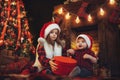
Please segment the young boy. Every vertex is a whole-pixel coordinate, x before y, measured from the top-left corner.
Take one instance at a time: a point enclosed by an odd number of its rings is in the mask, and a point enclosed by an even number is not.
[[[71,77],[79,76],[82,77],[87,77],[92,75],[93,73],[93,69],[92,71],[93,67],[93,64],[97,62],[97,58],[93,52],[94,51],[91,51],[92,44],[92,40],[91,36],[84,34],[80,34],[76,39],[76,49],[74,50],[75,49],[71,49],[67,50],[67,53],[71,55],[72,55],[73,58],[77,60],[77,66],[73,69],[69,75]]]

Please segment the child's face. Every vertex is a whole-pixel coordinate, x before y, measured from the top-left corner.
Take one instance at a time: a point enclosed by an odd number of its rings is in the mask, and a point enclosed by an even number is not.
[[[77,49],[83,49],[87,48],[87,44],[85,40],[83,38],[79,37],[76,42],[76,45]]]
[[[58,30],[57,29],[53,29],[50,33],[49,36],[50,34],[50,39],[54,41],[55,40],[57,39],[58,34]]]

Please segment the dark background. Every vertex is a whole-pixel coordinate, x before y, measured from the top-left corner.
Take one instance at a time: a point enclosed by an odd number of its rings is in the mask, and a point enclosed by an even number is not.
[[[23,0],[24,5],[26,10],[29,23],[30,32],[32,33],[33,37],[33,42],[35,46],[37,43],[37,38],[38,40],[40,30],[44,23],[49,22],[47,21],[51,21],[52,17],[52,14],[54,10],[54,7],[58,5],[63,4],[63,2],[66,0]]]

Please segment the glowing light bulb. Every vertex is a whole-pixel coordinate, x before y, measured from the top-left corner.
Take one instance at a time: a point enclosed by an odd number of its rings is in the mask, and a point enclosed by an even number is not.
[[[92,22],[92,17],[89,13],[88,18],[88,22]]]
[[[77,24],[80,23],[80,20],[78,16],[77,16],[75,20],[75,21]]]
[[[104,16],[105,12],[101,7],[100,9],[100,15],[103,16]]]
[[[62,14],[63,12],[63,8],[60,8],[58,11],[59,14]]]
[[[16,5],[16,2],[15,1],[10,4],[15,5]]]
[[[68,12],[65,16],[66,19],[70,19],[70,14]]]
[[[114,5],[116,3],[115,0],[109,0],[109,4],[112,5]]]

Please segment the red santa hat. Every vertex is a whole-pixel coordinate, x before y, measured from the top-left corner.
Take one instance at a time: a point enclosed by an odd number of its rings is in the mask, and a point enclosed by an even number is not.
[[[57,24],[53,22],[47,22],[49,23],[45,23],[42,28],[40,32],[40,37],[38,38],[38,42],[41,41],[47,37],[51,30],[56,29],[58,29],[60,33],[61,30],[58,24]]]
[[[93,48],[92,47],[92,42],[93,40],[91,36],[89,35],[83,34],[81,34],[77,36],[76,40],[77,42],[77,39],[81,37],[82,38],[86,41],[87,44],[89,49]]]

